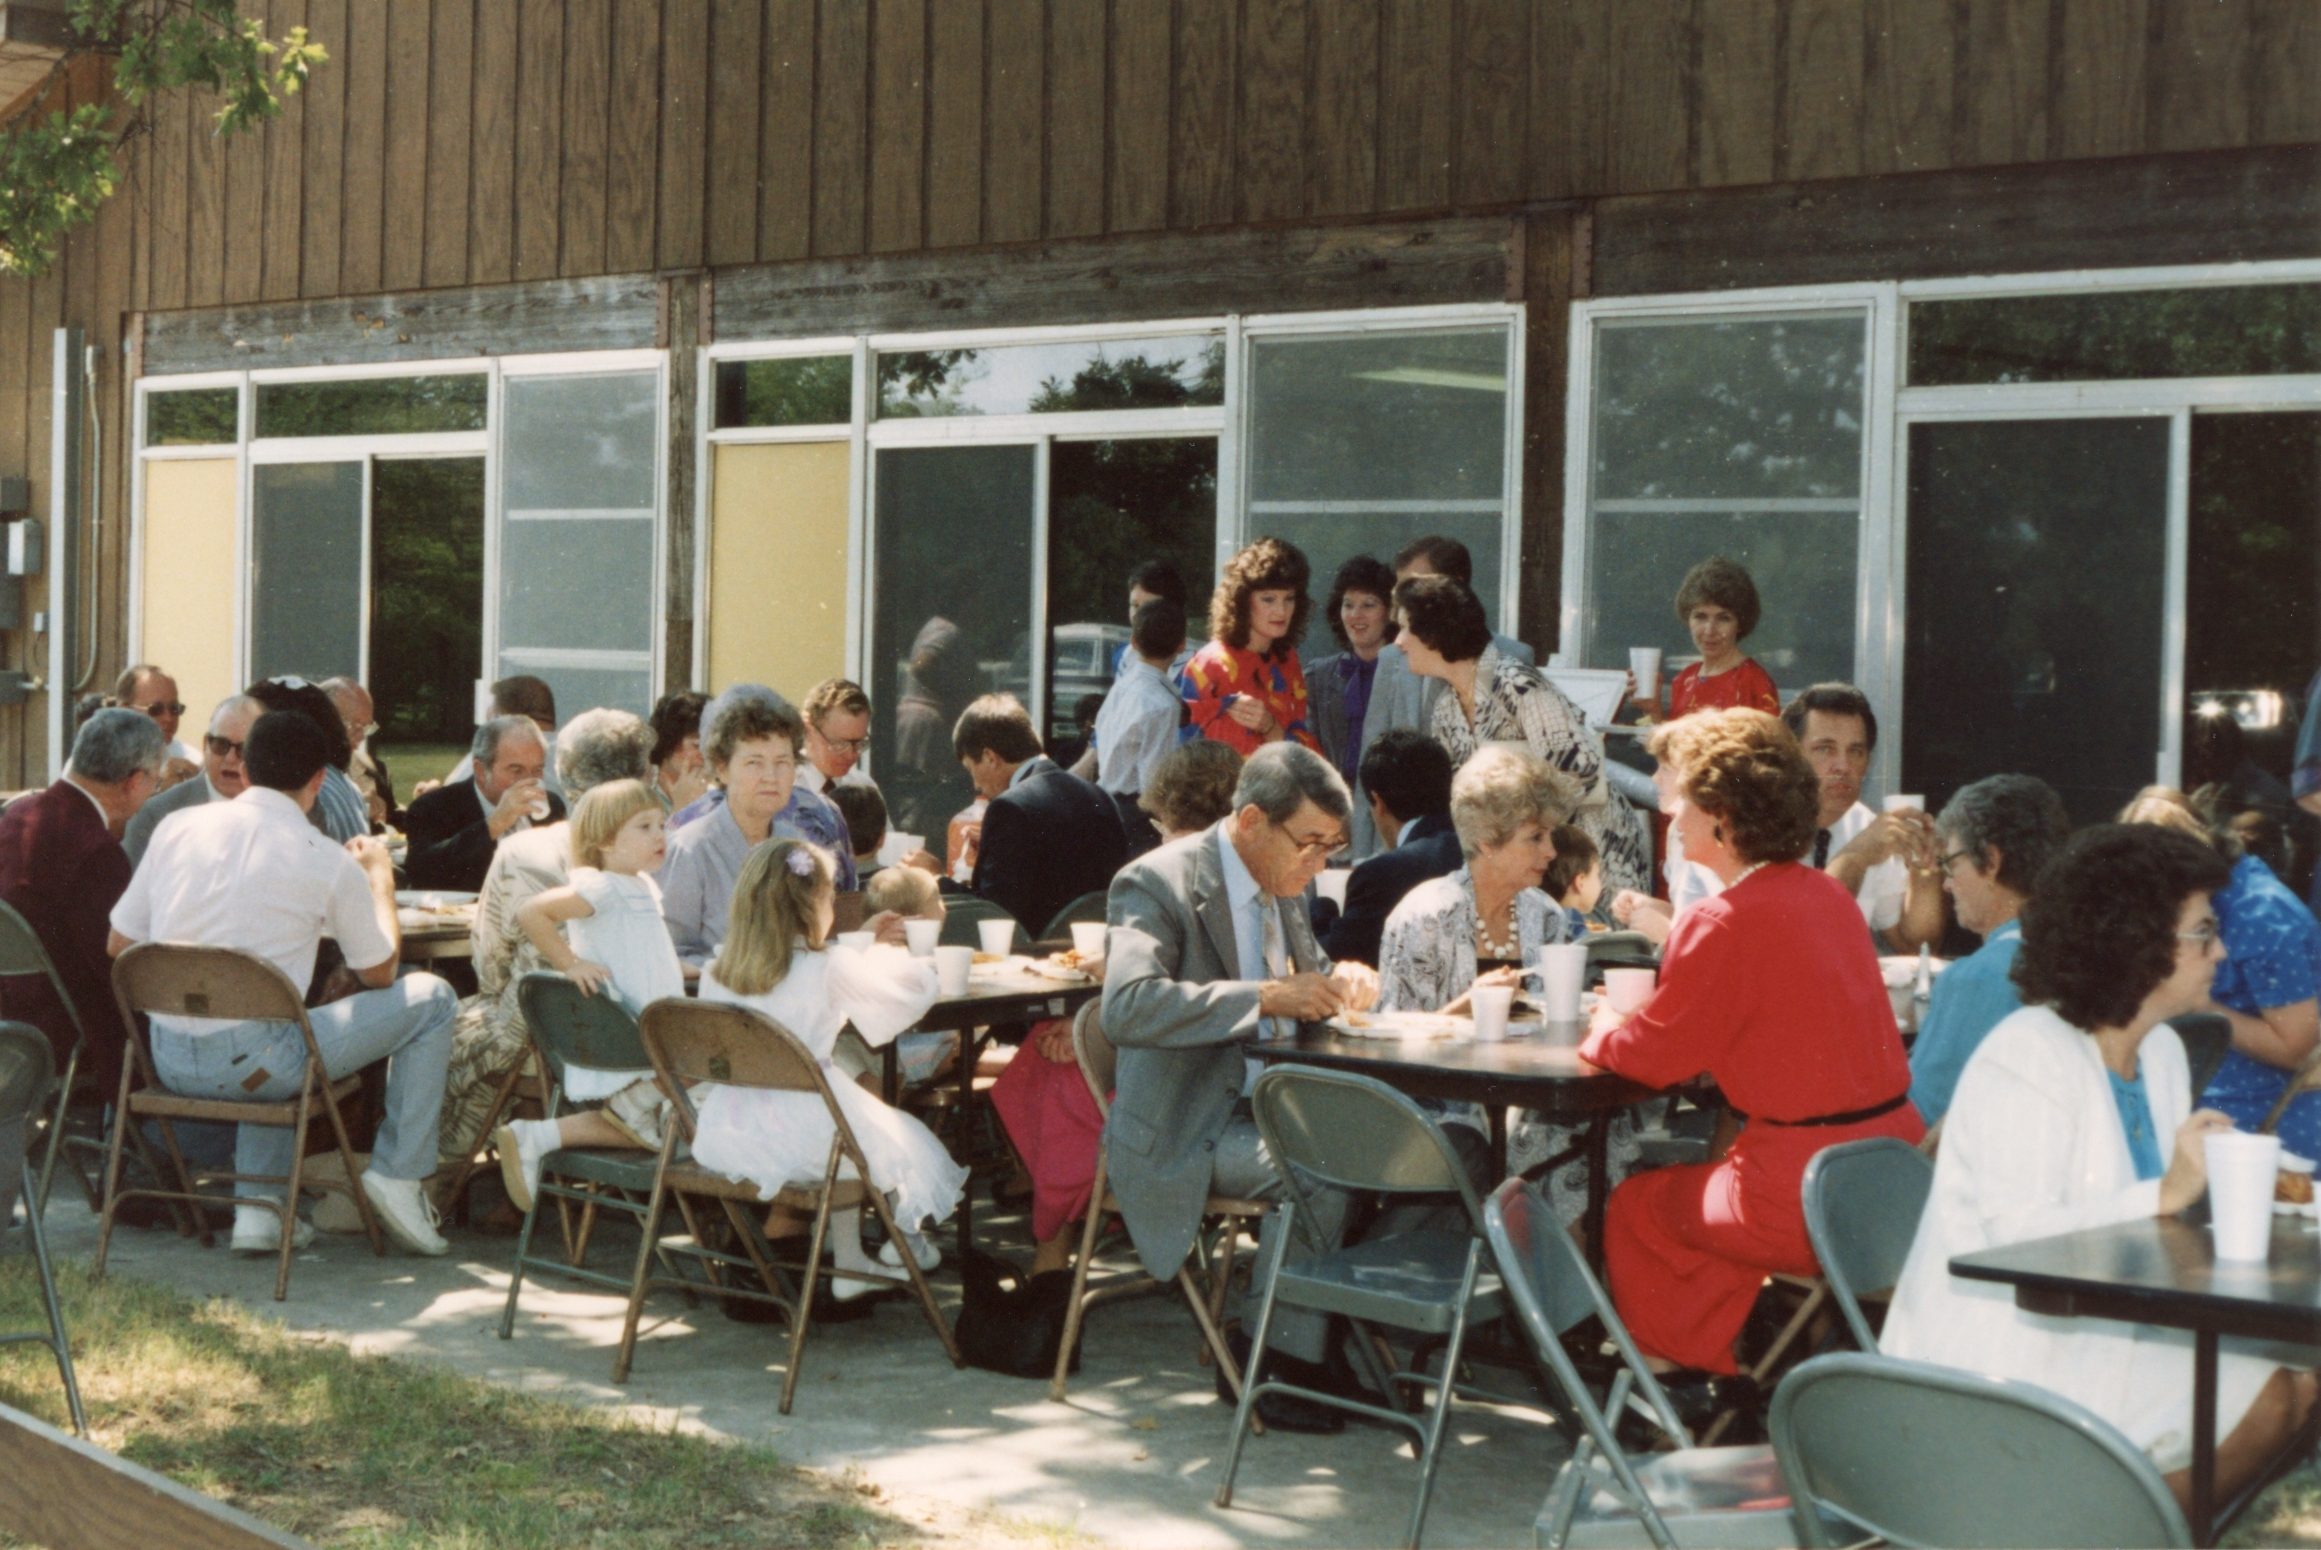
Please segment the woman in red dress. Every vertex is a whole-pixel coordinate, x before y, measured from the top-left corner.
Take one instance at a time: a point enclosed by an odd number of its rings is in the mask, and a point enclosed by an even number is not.
[[[1226,565],[1210,607],[1211,640],[1189,662],[1182,674],[1191,725],[1201,735],[1227,744],[1246,757],[1264,744],[1293,738],[1320,753],[1322,747],[1308,725],[1306,686],[1296,648],[1310,615],[1309,565],[1301,550],[1271,537],[1258,539]]]
[[[1754,659],[1743,654],[1739,645],[1755,628],[1762,613],[1758,594],[1747,569],[1719,555],[1698,563],[1684,577],[1675,601],[1676,614],[1684,622],[1701,659],[1675,675],[1668,686],[1668,720],[1673,720],[1698,709],[1749,708],[1777,715],[1781,708],[1774,681]]]
[[[1604,1006],[1580,1052],[1586,1061],[1658,1088],[1707,1074],[1744,1127],[1723,1158],[1633,1176],[1612,1193],[1606,1223],[1606,1261],[1614,1303],[1643,1351],[1698,1399],[1710,1375],[1736,1372],[1734,1342],[1768,1273],[1817,1273],[1802,1217],[1801,1179],[1808,1160],[1826,1146],[1874,1135],[1918,1141],[1924,1127],[1908,1100],[1909,1070],[1876,957],[1858,907],[1840,883],[1797,860],[1814,837],[1818,784],[1796,743],[1777,719],[1757,710],[1700,712],[1652,734],[1664,809],[1688,856],[1718,874],[1725,891],[1680,916],[1668,938],[1656,990],[1625,1020]]]

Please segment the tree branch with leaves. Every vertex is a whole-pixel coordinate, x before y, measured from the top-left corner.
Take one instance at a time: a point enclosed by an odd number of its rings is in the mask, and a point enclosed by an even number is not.
[[[126,148],[150,130],[157,98],[195,86],[222,100],[213,117],[214,133],[223,139],[276,117],[327,54],[300,26],[270,40],[260,22],[241,14],[233,0],[73,0],[69,13],[79,43],[62,55],[30,98],[37,106],[0,128],[0,275],[39,276],[53,264],[63,240],[75,228],[89,223],[121,184]],[[41,113],[38,104],[56,100],[74,60],[91,52],[114,55],[111,98]]]

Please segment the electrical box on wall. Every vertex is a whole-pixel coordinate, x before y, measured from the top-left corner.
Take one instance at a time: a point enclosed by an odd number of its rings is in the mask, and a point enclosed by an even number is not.
[[[23,577],[41,574],[43,568],[45,553],[43,525],[36,519],[27,518],[7,524],[6,560],[5,573],[11,577]]]
[[[0,520],[11,520],[29,511],[30,507],[29,483],[23,476],[0,476]]]

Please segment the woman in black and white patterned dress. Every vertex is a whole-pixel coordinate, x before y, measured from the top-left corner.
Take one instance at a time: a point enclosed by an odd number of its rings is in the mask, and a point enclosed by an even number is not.
[[[1402,629],[1398,642],[1415,674],[1444,681],[1452,692],[1438,696],[1430,731],[1461,765],[1481,745],[1516,743],[1580,783],[1581,797],[1571,820],[1590,835],[1602,855],[1608,889],[1650,891],[1650,843],[1644,819],[1607,781],[1603,743],[1576,705],[1537,670],[1496,652],[1481,604],[1464,584],[1447,577],[1411,577],[1395,587],[1395,607]]]

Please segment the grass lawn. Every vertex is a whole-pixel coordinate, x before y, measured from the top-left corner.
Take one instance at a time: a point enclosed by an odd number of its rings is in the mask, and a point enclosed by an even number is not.
[[[934,1522],[904,1517],[880,1501],[877,1489],[790,1467],[763,1448],[656,1430],[595,1410],[558,1404],[428,1368],[355,1355],[327,1341],[298,1337],[227,1299],[202,1303],[118,1276],[94,1287],[79,1265],[57,1267],[84,1400],[98,1444],[319,1544],[400,1550],[472,1550],[739,1546],[1056,1545],[1072,1535],[961,1512]],[[53,1362],[43,1346],[0,1347],[0,1399],[62,1428],[70,1426]],[[0,1262],[0,1330],[40,1328],[42,1320],[30,1259],[19,1252]]]

